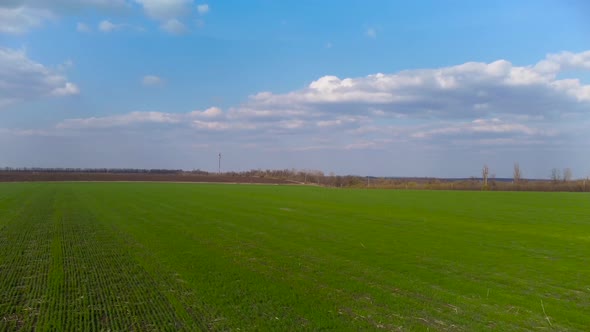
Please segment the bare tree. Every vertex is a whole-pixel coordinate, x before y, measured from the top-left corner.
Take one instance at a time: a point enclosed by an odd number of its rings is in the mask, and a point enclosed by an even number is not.
[[[487,189],[488,185],[489,169],[489,168],[485,163],[482,169],[483,189]]]
[[[573,173],[571,169],[569,168],[565,168],[563,171],[563,181],[566,182],[571,181],[573,177]]]
[[[560,181],[561,177],[561,173],[559,169],[555,168],[554,167],[551,171],[551,175],[550,176],[551,180],[555,183],[559,181]]]
[[[515,184],[518,184],[522,178],[522,173],[520,167],[518,163],[515,163],[514,165],[513,176],[513,180]]]

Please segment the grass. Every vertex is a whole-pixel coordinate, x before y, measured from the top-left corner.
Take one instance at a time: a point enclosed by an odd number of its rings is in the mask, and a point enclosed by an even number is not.
[[[100,330],[123,331],[232,330],[236,331],[351,330],[471,331],[588,330],[590,317],[590,195],[578,193],[458,192],[343,190],[311,187],[193,184],[119,183],[33,183],[25,184],[0,184],[0,330]]]

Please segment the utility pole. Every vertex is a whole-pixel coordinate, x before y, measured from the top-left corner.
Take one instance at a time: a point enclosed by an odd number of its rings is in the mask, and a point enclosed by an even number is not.
[[[218,168],[218,174],[221,174],[221,153],[219,153]]]

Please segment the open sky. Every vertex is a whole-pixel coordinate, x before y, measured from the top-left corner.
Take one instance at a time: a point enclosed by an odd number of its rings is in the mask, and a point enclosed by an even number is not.
[[[497,177],[510,177],[514,162],[520,163],[524,177],[547,178],[552,168],[571,168],[575,178],[590,176],[590,1],[346,1],[212,0],[4,0],[0,2],[0,167],[119,167],[217,170],[217,153],[222,153],[224,171],[275,168],[317,169],[338,174],[458,177],[477,176],[485,163]]]

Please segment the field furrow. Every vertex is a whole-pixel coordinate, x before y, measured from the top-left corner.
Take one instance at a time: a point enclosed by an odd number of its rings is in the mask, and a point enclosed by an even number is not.
[[[49,326],[62,330],[76,330],[82,327],[90,327],[100,330],[140,331],[163,330],[177,330],[178,319],[173,308],[162,294],[155,281],[121,246],[118,236],[95,220],[90,213],[79,206],[74,210],[71,203],[77,200],[72,193],[66,192],[59,196],[57,210],[62,212],[56,230],[59,234],[54,239],[55,252],[53,256],[61,259],[54,260],[52,266],[56,271],[51,281],[54,306],[44,313],[50,322]],[[56,312],[61,313],[57,318]]]
[[[0,330],[15,331],[329,331],[463,331],[486,330],[511,331],[586,331],[590,322],[590,197],[586,194],[348,190],[303,187],[129,183],[0,184]]]
[[[21,197],[22,200],[9,220],[4,220],[4,226],[0,232],[0,330],[18,330],[29,331],[37,325],[41,308],[47,303],[46,292],[49,270],[52,255],[51,248],[51,238],[54,230],[52,224],[53,192],[49,191],[42,194],[31,193],[31,197]]]

